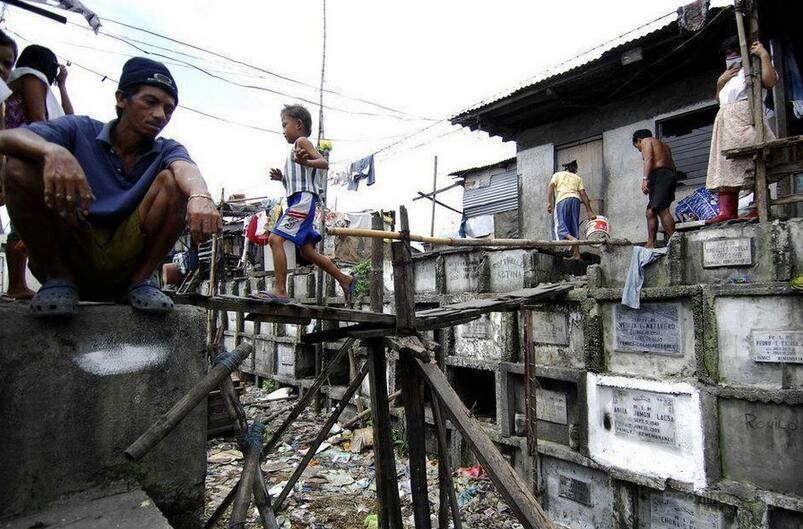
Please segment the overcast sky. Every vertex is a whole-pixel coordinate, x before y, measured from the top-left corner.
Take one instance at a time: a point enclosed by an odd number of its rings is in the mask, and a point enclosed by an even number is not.
[[[684,2],[676,0],[632,0],[537,2],[511,1],[427,1],[387,2],[372,0],[328,1],[326,87],[351,97],[367,100],[419,117],[441,120],[487,97],[504,90],[564,60],[671,11]],[[294,83],[104,20],[103,32],[172,49],[168,51],[137,45],[172,58],[153,57],[167,62],[178,82],[181,104],[233,121],[278,131],[282,104],[300,102],[298,98],[317,101],[321,67],[322,1],[266,2],[187,0],[122,2],[111,0],[85,0],[85,4],[103,18],[114,19],[221,53],[303,83]],[[429,232],[430,206],[423,200],[412,202],[417,190],[431,191],[434,155],[439,155],[438,187],[451,183],[450,172],[515,156],[515,144],[434,121],[390,118],[363,114],[388,114],[388,110],[325,93],[325,112],[325,136],[334,140],[333,162],[344,162],[372,153],[402,136],[429,126],[428,130],[376,156],[377,184],[351,192],[334,187],[328,204],[346,212],[408,205],[413,232]],[[210,119],[179,108],[163,134],[185,144],[205,175],[213,194],[242,192],[250,196],[281,195],[281,184],[267,181],[267,168],[281,166],[289,149],[282,136]],[[113,119],[115,84],[83,69],[79,65],[116,78],[130,55],[145,55],[130,45],[103,35],[94,35],[80,16],[70,15],[70,20],[82,26],[63,25],[7,7],[4,27],[16,32],[20,48],[32,42],[50,47],[64,62],[73,60],[67,84],[76,112],[104,120]],[[455,232],[460,216],[438,207],[436,233]],[[236,86],[179,63],[184,60],[237,83],[259,86],[285,95]],[[443,201],[462,210],[462,188],[445,193]],[[307,104],[317,130],[317,107]]]

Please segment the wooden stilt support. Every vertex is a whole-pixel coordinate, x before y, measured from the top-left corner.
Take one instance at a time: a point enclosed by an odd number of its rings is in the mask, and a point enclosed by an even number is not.
[[[254,497],[254,502],[258,510],[262,524],[265,529],[278,529],[278,524],[272,509],[271,501],[267,486],[261,468],[258,466],[254,474],[254,481],[253,485]],[[247,425],[246,416],[238,397],[233,383],[230,377],[225,377],[221,384],[220,389],[223,396],[224,405],[229,415],[235,422],[235,430],[241,435],[247,431]],[[246,447],[242,441],[240,448],[243,453],[247,452]]]
[[[218,387],[223,379],[231,374],[253,351],[253,345],[244,342],[235,349],[218,357],[215,364],[203,379],[196,384],[188,393],[133,443],[125,450],[126,459],[134,461],[139,460],[176,427],[200,402],[208,397],[209,392]]]
[[[387,367],[384,342],[383,338],[372,338],[367,340],[370,392],[371,413],[373,420],[374,453],[379,525],[381,529],[403,529],[403,524],[398,489],[394,450],[391,434],[392,427],[390,419],[387,384]],[[372,274],[370,290],[370,303],[372,312],[381,312],[383,308],[384,289],[383,282],[384,248],[382,239],[373,239],[372,244]],[[372,228],[380,231],[383,227],[383,221],[376,213],[372,219]]]
[[[421,374],[443,406],[442,410],[452,423],[461,433],[464,439],[471,447],[476,457],[488,474],[499,492],[526,529],[556,529],[543,511],[526,484],[519,477],[500,453],[478,422],[473,418],[449,383],[442,371],[433,363],[427,363],[415,360]]]
[[[430,511],[428,495],[426,445],[426,429],[424,411],[424,386],[419,372],[414,364],[415,360],[409,355],[401,353],[398,363],[399,377],[402,388],[402,396],[404,403],[410,471],[410,479],[414,518],[416,529],[431,529]]]
[[[244,435],[243,445],[246,449],[244,465],[232,512],[229,529],[244,529],[254,489],[255,474],[259,472],[260,456],[262,445],[262,438],[264,434],[264,426],[260,423],[252,423]]]
[[[368,372],[368,365],[366,364],[359,371],[356,378],[352,380],[345,393],[342,398],[321,429],[316,438],[309,447],[304,457],[294,471],[284,488],[278,496],[274,503],[274,511],[280,511],[284,502],[305,469],[316,453],[321,444],[329,437],[332,428],[356,392]]]
[[[462,522],[453,481],[446,427],[441,408],[440,402],[436,396],[432,395],[431,402],[438,440],[439,505],[438,528],[448,528],[448,523],[451,513],[454,529],[462,529]]]
[[[305,392],[297,402],[279,427],[273,433],[263,448],[262,453],[267,454],[271,452],[284,434],[287,429],[303,411],[309,404],[315,394],[324,383],[334,369],[339,363],[345,354],[354,345],[354,339],[348,339],[343,345],[336,355],[323,371],[320,372],[309,389]],[[204,525],[205,529],[209,529],[214,526],[234,499],[238,486],[232,489],[218,506]]]

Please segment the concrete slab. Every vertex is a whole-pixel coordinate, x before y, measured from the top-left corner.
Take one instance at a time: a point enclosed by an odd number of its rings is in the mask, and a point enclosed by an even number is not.
[[[695,323],[692,299],[671,299],[661,302],[642,303],[640,309],[631,309],[616,302],[602,304],[604,347],[608,370],[615,373],[652,377],[689,377],[694,376],[697,364],[695,354]]]
[[[555,367],[586,368],[586,355],[583,324],[584,316],[578,303],[558,303],[538,304],[527,311],[522,311],[522,318],[529,318],[529,325],[523,325],[524,329],[531,329],[524,338],[531,342],[536,364]]]
[[[797,295],[787,296],[738,297],[717,297],[714,303],[717,325],[719,367],[720,381],[727,384],[768,389],[791,389],[803,387],[803,307]]]
[[[803,407],[761,403],[734,399],[719,399],[720,440],[723,478],[750,483],[760,488],[799,496],[803,490],[803,460],[800,456],[803,451]]]
[[[490,275],[490,291],[497,293],[518,290],[525,287],[525,280],[526,270],[530,261],[530,252],[523,250],[507,250],[501,251],[486,252],[487,258],[489,263]]]
[[[436,262],[439,254],[431,253],[424,256],[420,257],[413,260],[414,270],[414,286],[416,294],[432,294],[437,291]]]
[[[540,455],[540,487],[546,512],[552,521],[570,529],[609,529],[613,527],[613,494],[607,474],[602,471],[589,468],[567,461],[547,456]]]
[[[447,293],[478,292],[480,277],[480,269],[481,252],[464,251],[466,252],[457,252],[444,255],[445,283]]]
[[[485,360],[490,360],[514,362],[519,359],[514,357],[518,349],[515,345],[518,341],[518,334],[516,328],[516,315],[508,313],[490,313],[468,323],[460,325],[454,327],[454,338],[452,354],[460,356]]]
[[[94,491],[76,495],[36,513],[0,523],[3,529],[59,528],[104,529],[171,529],[170,525],[151,500],[140,488],[129,491]]]
[[[124,474],[133,474],[176,527],[192,527],[202,509],[206,461],[206,401],[193,410],[181,424],[136,465],[127,464],[122,451],[188,391],[206,373],[204,314],[199,308],[180,306],[167,316],[149,316],[122,305],[81,305],[75,318],[64,321],[45,321],[32,318],[24,304],[0,305],[0,343],[4,344],[0,361],[0,424],[4,425],[0,441],[0,516],[27,513],[57,498]]]
[[[704,435],[700,391],[688,383],[673,383],[593,374],[589,373],[587,377],[589,456],[599,464],[617,467],[630,472],[663,480],[671,478],[692,485],[695,490],[706,487],[707,481],[704,453]]]
[[[641,487],[637,499],[639,516],[637,529],[672,529],[683,528],[706,529],[733,529],[737,528],[736,515],[736,509],[707,499],[692,495],[668,490],[659,491]]]

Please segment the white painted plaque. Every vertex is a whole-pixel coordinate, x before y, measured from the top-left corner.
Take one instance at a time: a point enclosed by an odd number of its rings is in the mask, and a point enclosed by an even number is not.
[[[569,345],[568,315],[562,312],[540,311],[534,311],[531,313],[532,323],[532,340],[534,344],[557,345],[565,346]]]
[[[277,349],[277,375],[284,376],[295,376],[295,347],[291,345],[279,343]]]
[[[721,514],[713,510],[698,508],[693,501],[685,500],[680,498],[666,497],[653,492],[650,503],[650,529],[721,529]]]
[[[675,396],[637,390],[614,389],[613,394],[613,413],[614,431],[616,435],[633,439],[668,445],[676,445]]]
[[[703,242],[703,268],[709,268],[736,266],[750,266],[753,264],[751,239],[747,238],[734,238],[730,239],[709,240]]]
[[[536,388],[536,417],[541,420],[561,424],[567,424],[567,412],[566,395],[560,392]]]
[[[752,340],[752,348],[753,358],[755,362],[779,363],[803,363],[803,331],[785,330],[753,330],[751,334]]]
[[[682,355],[681,342],[681,328],[678,303],[647,303],[642,305],[640,309],[634,309],[618,304],[614,306],[614,318],[615,350],[625,352],[648,352],[675,355]]]
[[[491,287],[494,292],[505,291],[523,288],[524,282],[523,251],[517,251],[513,252],[497,252],[491,253],[489,257],[490,265],[490,275]]]

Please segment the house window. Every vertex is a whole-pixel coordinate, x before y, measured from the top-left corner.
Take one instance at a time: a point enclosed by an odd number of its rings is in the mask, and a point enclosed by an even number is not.
[[[696,186],[704,184],[706,179],[714,120],[717,112],[717,107],[713,106],[658,121],[656,127],[658,137],[670,147],[678,171],[685,173],[685,179],[681,180],[682,185]]]

